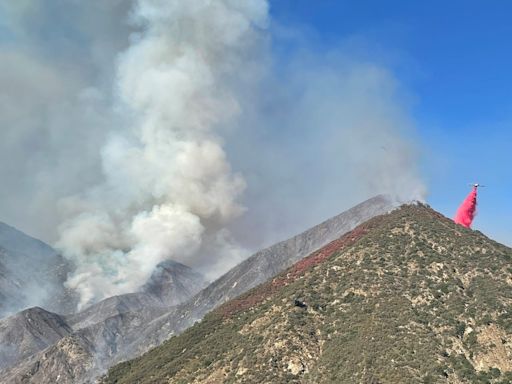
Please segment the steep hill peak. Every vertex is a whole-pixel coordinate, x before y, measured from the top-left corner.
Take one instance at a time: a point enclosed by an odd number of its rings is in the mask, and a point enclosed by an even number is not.
[[[176,272],[183,267],[174,263],[167,263],[153,275],[152,280],[140,292],[111,298],[96,304],[82,312],[65,318],[75,332],[68,337],[62,339],[66,342],[56,344],[41,351],[0,374],[0,381],[12,382],[22,378],[27,382],[42,384],[58,381],[64,383],[80,383],[101,372],[113,363],[132,357],[160,344],[174,334],[181,333],[213,309],[276,275],[307,255],[341,236],[372,217],[388,212],[397,206],[396,202],[385,196],[376,196],[293,237],[258,252],[231,270],[187,301],[175,307],[169,307],[164,296],[166,279],[171,278],[176,285]],[[87,353],[80,354],[81,358],[77,360],[61,351],[71,345],[80,345],[84,351],[90,347]],[[186,286],[197,290],[203,284],[195,277],[183,280]],[[65,367],[64,371],[53,369],[58,359],[66,359],[58,364]],[[170,299],[176,299],[176,295]]]
[[[373,218],[290,268],[270,281],[223,305],[187,331],[140,357],[114,367],[104,383],[225,383],[355,383],[508,383],[512,381],[512,317],[509,310],[512,300],[512,250],[487,238],[481,233],[460,227],[423,204],[410,204],[385,215]]]
[[[176,305],[184,301],[192,296],[206,286],[207,282],[202,274],[185,265],[172,260],[168,260],[158,264],[147,283],[141,289],[142,292],[147,293],[161,300],[165,305],[170,306]]]

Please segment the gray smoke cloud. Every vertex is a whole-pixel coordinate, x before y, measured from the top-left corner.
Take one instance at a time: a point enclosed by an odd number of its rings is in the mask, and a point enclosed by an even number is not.
[[[245,225],[238,224],[234,231],[255,245],[270,244],[300,231],[379,193],[389,194],[399,202],[424,201],[427,192],[418,167],[421,151],[417,143],[414,123],[408,113],[408,96],[390,71],[377,63],[360,58],[343,49],[312,53],[301,51],[277,65],[249,98],[242,101],[248,119],[235,132],[228,149],[245,176],[248,186],[244,203],[251,207],[241,219]],[[308,43],[299,37],[300,44],[307,47]],[[256,224],[258,231],[247,231]]]
[[[112,84],[118,52],[127,47],[132,29],[126,22],[131,3],[127,1],[93,1],[83,5],[78,2],[62,0],[46,1],[22,1],[0,2],[0,125],[1,129],[0,152],[0,179],[2,183],[0,190],[0,210],[1,220],[26,231],[32,235],[51,243],[57,239],[57,227],[61,220],[58,207],[60,199],[78,192],[89,186],[101,181],[101,160],[100,149],[104,144],[110,128],[116,122],[111,107]]]
[[[113,295],[133,291],[145,283],[158,263],[167,259],[185,260],[194,265],[193,257],[205,242],[223,235],[225,225],[243,212],[236,200],[246,186],[242,177],[232,173],[218,131],[241,111],[230,83],[246,70],[258,49],[261,38],[259,30],[267,24],[267,4],[261,1],[170,1],[138,0],[132,16],[143,30],[119,59],[116,85],[119,101],[117,107],[123,114],[132,116],[133,122],[112,131],[102,150],[102,162],[105,181],[84,193],[71,198],[66,202],[67,218],[60,227],[61,232],[57,246],[78,267],[67,284],[81,293],[82,305]],[[234,246],[223,238],[227,248],[219,252],[227,256]],[[216,259],[208,261],[213,269]]]
[[[418,171],[413,121],[408,117],[407,100],[393,74],[377,61],[359,59],[342,47],[328,52],[311,52],[297,32],[284,37],[302,45],[302,50],[283,57],[273,51],[271,39],[283,39],[278,27],[269,20],[269,4],[263,0],[177,1],[150,0],[76,3],[55,0],[44,8],[41,2],[21,2],[0,8],[8,22],[0,23],[0,43],[1,122],[2,130],[0,178],[7,181],[0,204],[1,219],[53,242],[77,268],[66,283],[81,294],[81,306],[112,295],[137,290],[161,260],[175,259],[205,272],[212,279],[256,249],[306,228],[376,193],[390,193],[401,201],[424,200],[425,188]],[[47,31],[44,37],[34,31]]]

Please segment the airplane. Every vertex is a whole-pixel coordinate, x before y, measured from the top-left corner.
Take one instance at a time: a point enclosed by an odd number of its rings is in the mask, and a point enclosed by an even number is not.
[[[469,184],[469,186],[471,186],[475,188],[475,189],[479,187],[487,187],[484,185],[482,185],[478,183],[472,183],[474,184]]]

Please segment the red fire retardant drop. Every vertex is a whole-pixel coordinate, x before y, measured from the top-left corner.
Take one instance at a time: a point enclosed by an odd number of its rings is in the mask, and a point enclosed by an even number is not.
[[[468,228],[470,228],[473,220],[476,214],[477,198],[477,188],[475,187],[469,194],[461,205],[458,209],[456,215],[454,219],[455,223],[462,225]]]

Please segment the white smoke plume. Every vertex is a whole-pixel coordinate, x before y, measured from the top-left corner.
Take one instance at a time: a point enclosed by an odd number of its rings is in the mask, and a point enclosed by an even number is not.
[[[145,283],[158,263],[167,259],[186,260],[196,254],[205,238],[206,225],[211,235],[222,231],[226,223],[239,215],[243,210],[236,200],[245,187],[242,177],[232,173],[217,132],[238,114],[239,106],[230,86],[230,78],[240,76],[247,66],[262,38],[258,30],[267,24],[267,4],[263,1],[182,1],[138,0],[133,17],[143,30],[119,59],[116,87],[119,93],[119,111],[130,116],[128,124],[113,131],[102,151],[104,182],[85,193],[67,200],[68,218],[61,226],[61,236],[57,244],[66,256],[74,261],[77,268],[67,284],[81,293],[82,305],[113,295],[135,290]]]
[[[392,196],[399,202],[425,201],[427,190],[419,168],[421,152],[413,121],[408,111],[409,97],[391,71],[377,61],[362,57],[344,47],[317,52],[302,37],[292,43],[303,47],[278,65],[249,97],[242,100],[246,124],[240,126],[228,140],[229,153],[245,176],[248,186],[243,201],[249,208],[233,229],[234,236],[254,248],[260,248],[262,244],[269,245],[299,232],[380,193]]]
[[[290,33],[271,21],[267,0],[124,0],[77,2],[43,0],[0,5],[0,122],[2,131],[0,176],[6,187],[0,191],[0,218],[56,245],[77,268],[66,283],[80,292],[82,306],[108,296],[137,290],[146,280],[159,262],[171,258],[203,271],[213,278],[257,249],[302,230],[377,193],[390,193],[400,200],[424,199],[425,189],[419,173],[413,121],[409,117],[407,102],[393,73],[377,60],[359,58],[343,46],[324,51],[313,50],[297,30]],[[277,42],[302,47],[291,54],[279,55],[273,50],[272,39]],[[9,11],[11,24],[2,25],[2,9]],[[2,27],[16,43],[2,41]]]

